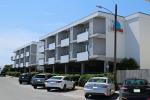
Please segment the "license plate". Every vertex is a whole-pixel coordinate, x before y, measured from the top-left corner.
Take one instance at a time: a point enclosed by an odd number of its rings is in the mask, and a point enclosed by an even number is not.
[[[97,89],[99,87],[93,87],[93,89]]]
[[[140,93],[140,89],[134,89],[134,91],[132,92],[136,93]]]
[[[42,80],[37,80],[39,82]]]

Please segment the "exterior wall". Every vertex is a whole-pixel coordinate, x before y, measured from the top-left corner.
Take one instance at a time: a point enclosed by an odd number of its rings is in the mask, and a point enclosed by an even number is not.
[[[139,21],[140,19],[140,26],[139,27],[140,31],[139,29],[140,35],[140,65],[141,69],[150,69],[150,59],[149,61],[150,57],[150,54],[149,56],[150,52],[150,43],[149,45],[150,41],[150,16],[148,15],[140,14],[140,16]]]
[[[114,54],[114,31],[112,30],[113,24],[112,22],[114,18],[114,16],[107,16],[106,23],[106,58],[109,60],[113,60]],[[125,30],[125,19],[120,17],[118,17],[118,21],[120,22],[121,26],[122,27],[124,32],[117,32],[117,58],[120,59],[124,58],[125,56],[125,33],[126,35]]]
[[[137,18],[133,18],[131,19],[126,21],[126,57],[129,58],[134,58],[140,66],[140,39],[139,24],[139,19]]]

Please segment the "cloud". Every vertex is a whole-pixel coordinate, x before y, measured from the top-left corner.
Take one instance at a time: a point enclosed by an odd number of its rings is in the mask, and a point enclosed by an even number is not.
[[[0,31],[0,66],[2,66],[6,64],[10,64],[12,63],[10,58],[13,54],[13,51],[18,48],[21,47],[21,46],[31,42],[32,41],[38,41],[38,40],[41,35],[41,34],[34,32],[23,29],[11,29],[8,31]]]

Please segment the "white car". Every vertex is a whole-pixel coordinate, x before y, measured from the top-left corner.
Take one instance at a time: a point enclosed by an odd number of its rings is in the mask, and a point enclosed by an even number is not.
[[[109,78],[105,77],[94,77],[90,79],[89,79],[87,83],[85,84],[84,89],[85,94],[85,98],[89,98],[93,96],[94,95],[98,95],[111,96],[115,91],[115,85],[114,84]]]
[[[54,76],[45,81],[45,86],[48,92],[49,91],[52,89],[59,89],[63,90],[70,89],[74,89],[75,87],[75,82],[70,80],[69,77],[65,76]]]

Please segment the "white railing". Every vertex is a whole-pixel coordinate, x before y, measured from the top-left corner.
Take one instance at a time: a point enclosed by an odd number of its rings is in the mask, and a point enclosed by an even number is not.
[[[39,65],[44,65],[44,59],[38,61]]]
[[[29,56],[29,52],[26,52],[26,56]]]
[[[29,62],[26,62],[25,66],[28,67],[29,66]]]
[[[84,61],[88,60],[88,51],[85,52],[77,53],[77,61]]]
[[[19,55],[18,56],[17,54],[16,59],[19,59]]]
[[[20,67],[23,67],[23,63],[22,64],[21,62]]]
[[[44,46],[42,46],[39,48],[39,52],[44,52]]]
[[[62,40],[61,41],[61,47],[69,46],[69,38],[67,38]]]
[[[48,64],[54,64],[55,62],[55,58],[53,56],[52,58],[48,58]]]
[[[83,42],[88,40],[88,35],[89,35],[88,31],[85,32],[78,35],[77,36],[77,42],[80,43],[78,42]]]
[[[47,49],[51,50],[55,49],[55,43],[51,43],[50,45],[49,43],[49,48]]]
[[[65,56],[61,56],[60,60],[62,60],[59,62],[63,63],[65,63],[69,62],[69,55],[63,55]]]
[[[24,55],[22,54],[21,53],[20,58],[23,58]]]
[[[17,64],[14,66],[17,68],[20,66]]]

